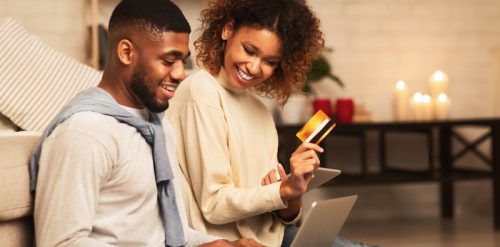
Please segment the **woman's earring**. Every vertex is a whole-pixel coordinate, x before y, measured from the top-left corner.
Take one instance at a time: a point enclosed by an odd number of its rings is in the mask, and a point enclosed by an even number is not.
[[[221,51],[224,51],[226,43],[226,40],[224,40],[223,39],[222,44],[220,48]]]

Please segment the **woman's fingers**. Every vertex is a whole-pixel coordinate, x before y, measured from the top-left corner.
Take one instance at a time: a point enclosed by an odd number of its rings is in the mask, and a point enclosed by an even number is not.
[[[287,175],[285,170],[283,166],[279,163],[277,166],[278,171],[281,181],[286,181],[288,179],[288,175]]]
[[[312,150],[308,150],[306,151],[301,153],[293,154],[290,160],[291,163],[295,161],[297,161],[311,159],[315,160],[319,164],[320,162],[319,158],[316,152]]]
[[[276,170],[274,169],[272,169],[269,173],[269,178],[271,183],[273,183],[277,182]]]
[[[291,175],[286,182],[286,186],[287,186],[291,189],[291,193],[289,194],[287,198],[295,198],[305,193],[309,184],[320,164],[320,161],[317,152],[323,152],[323,148],[322,148],[315,144],[309,143],[302,143],[291,156],[290,161]]]
[[[319,145],[311,143],[304,142],[295,150],[294,154],[297,153],[301,153],[308,150],[313,150],[320,153],[324,152],[324,149],[319,146]]]
[[[297,165],[294,170],[293,168],[292,174],[297,177],[300,176],[302,176],[308,174],[313,175],[317,169],[318,165],[317,164],[314,160],[305,160],[300,162],[300,165]]]
[[[271,184],[269,176],[269,175],[270,174],[266,175],[265,179],[265,183],[266,185]]]
[[[303,169],[307,169],[306,173],[307,172],[312,172],[313,175],[321,163],[314,151],[310,150],[310,153],[309,151],[303,154],[300,154],[296,155],[290,159],[290,163],[291,169],[293,173],[296,173],[300,171],[300,173],[305,173],[301,170]]]
[[[263,186],[274,183],[278,181],[276,174],[276,170],[274,169],[273,169],[267,173],[264,177],[261,182],[262,187]]]

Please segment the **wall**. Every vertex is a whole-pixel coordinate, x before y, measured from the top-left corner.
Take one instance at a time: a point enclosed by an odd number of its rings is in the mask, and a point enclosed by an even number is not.
[[[325,35],[326,46],[333,48],[334,52],[326,54],[334,68],[334,72],[344,80],[347,85],[343,90],[326,79],[315,85],[319,96],[328,97],[334,100],[338,97],[353,97],[356,102],[363,104],[372,112],[375,120],[392,120],[392,90],[397,80],[405,80],[409,85],[412,92],[417,91],[428,92],[428,78],[437,69],[445,71],[450,77],[449,95],[452,100],[451,117],[475,117],[500,115],[499,110],[495,111],[495,105],[498,101],[494,89],[500,87],[500,81],[494,81],[494,50],[500,47],[500,1],[494,0],[346,0],[309,0],[310,4],[320,17]],[[204,4],[202,1],[176,1],[186,13],[194,27],[197,27],[198,14]]]
[[[85,61],[85,36],[84,19],[83,15],[84,11],[84,0],[0,0],[0,21],[9,16],[12,17],[22,24],[28,31],[36,35],[43,41],[50,46],[80,61]]]
[[[493,80],[493,50],[500,47],[500,1],[495,0],[315,0],[308,0],[321,19],[327,46],[334,48],[334,52],[326,54],[333,66],[335,71],[347,84],[344,90],[327,81],[322,81],[316,85],[320,96],[326,96],[335,99],[340,96],[351,96],[358,102],[366,105],[377,121],[391,119],[391,91],[396,81],[401,79],[410,84],[412,90],[428,91],[428,77],[434,70],[441,69],[450,75],[450,87],[449,92],[452,102],[451,114],[455,117],[489,116],[495,114],[495,102],[499,102],[494,95],[495,89],[500,87]],[[49,45],[81,61],[85,61],[85,49],[84,0],[0,0],[0,18],[11,16],[17,19],[31,32],[38,36]],[[194,29],[198,27],[198,15],[206,1],[184,1],[175,1],[183,9]],[[106,23],[112,8],[118,0],[101,0],[100,5],[101,21]]]
[[[335,52],[327,55],[333,63],[335,71],[347,84],[346,90],[332,89],[331,83],[322,83],[323,91],[332,95],[351,96],[359,102],[363,102],[373,113],[376,120],[392,119],[391,104],[391,91],[397,80],[404,80],[409,83],[412,90],[428,91],[428,76],[437,69],[443,70],[449,74],[450,80],[449,94],[452,100],[451,114],[455,117],[465,117],[488,116],[493,114],[493,93],[494,83],[492,79],[492,50],[500,46],[500,1],[493,0],[335,0],[309,0],[322,20],[327,46],[334,48]]]

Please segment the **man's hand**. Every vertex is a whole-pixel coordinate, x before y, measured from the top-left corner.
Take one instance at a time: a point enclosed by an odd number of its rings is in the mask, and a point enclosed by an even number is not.
[[[283,201],[288,201],[295,198],[299,197],[306,192],[309,183],[313,177],[316,171],[320,164],[320,162],[316,152],[324,152],[323,148],[315,144],[305,142],[300,145],[292,155],[290,159],[290,163],[291,173],[287,180],[283,179],[280,189],[280,195]]]
[[[230,241],[222,239],[200,245],[199,247],[264,247],[264,245],[262,245],[252,239],[243,238],[235,241]]]

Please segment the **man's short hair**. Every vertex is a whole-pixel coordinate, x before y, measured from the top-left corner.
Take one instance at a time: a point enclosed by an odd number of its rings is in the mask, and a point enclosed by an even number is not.
[[[137,31],[142,32],[147,32],[157,37],[161,37],[164,32],[169,32],[190,33],[191,29],[189,24],[181,10],[173,3],[169,0],[122,0],[114,9],[109,22],[109,32],[112,33],[121,29],[121,27],[133,28]]]

